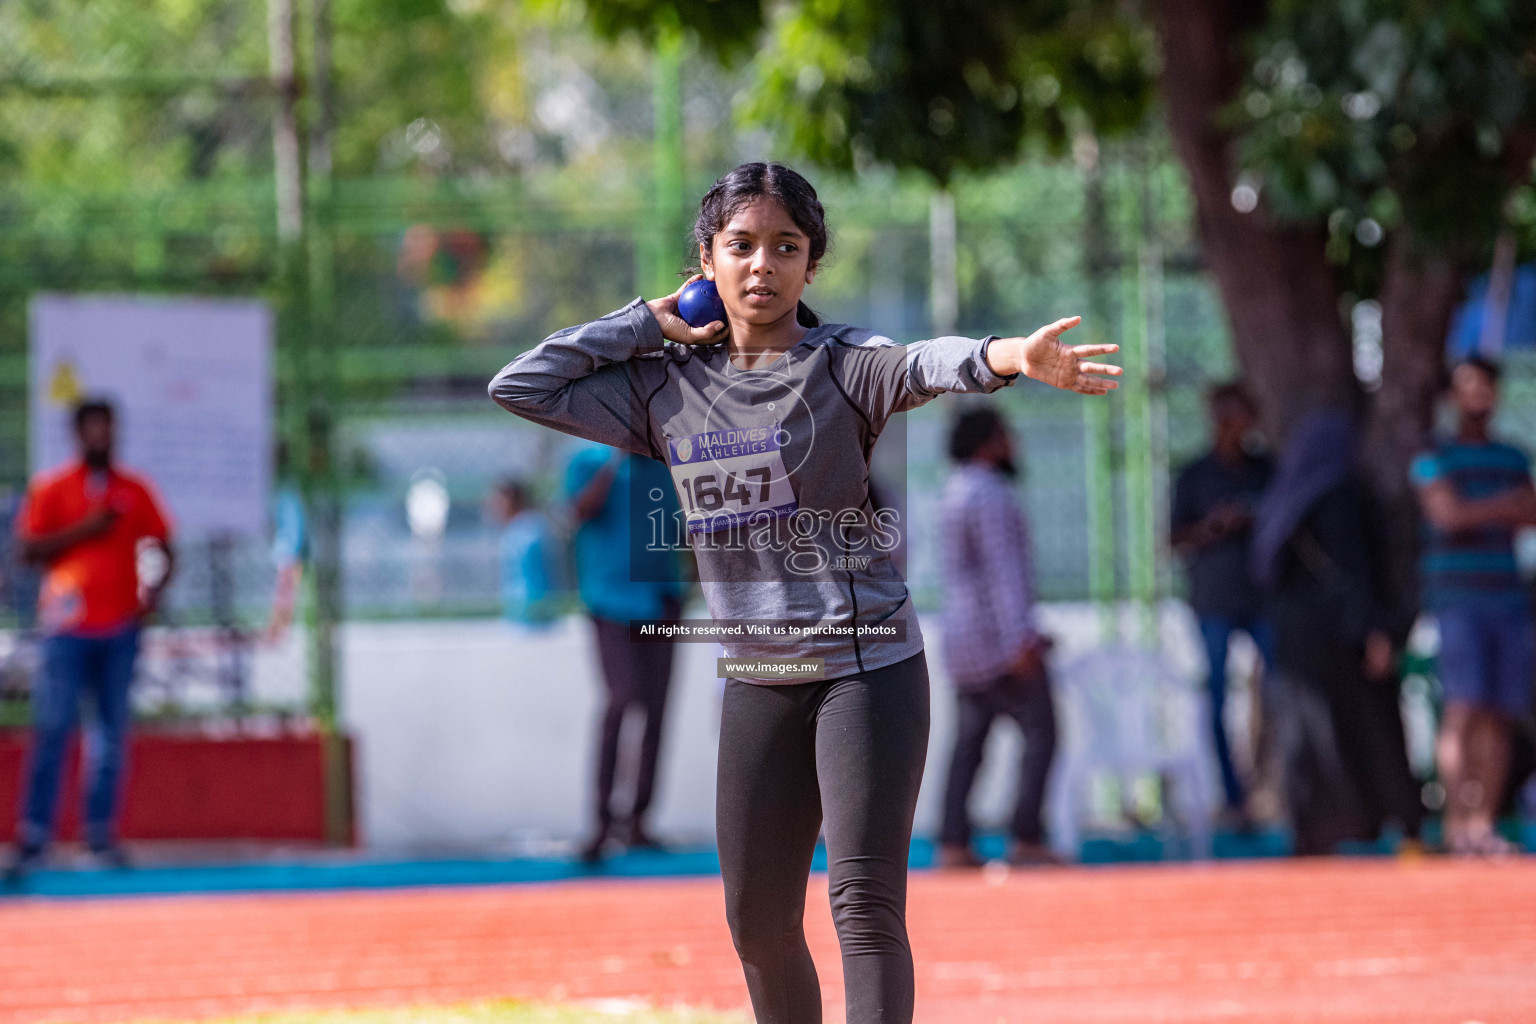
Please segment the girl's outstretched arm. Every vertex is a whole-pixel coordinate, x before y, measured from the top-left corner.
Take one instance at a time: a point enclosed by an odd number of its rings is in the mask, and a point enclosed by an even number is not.
[[[1104,394],[1118,386],[1110,378],[1121,374],[1120,367],[1082,360],[1119,351],[1114,344],[1068,346],[1058,340],[1061,334],[1081,321],[1073,316],[1042,328],[1027,338],[988,338],[941,337],[902,346],[861,329],[847,329],[838,335],[850,348],[850,354],[842,360],[841,378],[849,396],[864,410],[879,430],[890,415],[915,409],[942,393],[989,393],[1011,384],[1021,373],[1057,387],[1086,394]]]
[[[848,398],[862,410],[877,434],[892,415],[917,408],[944,393],[987,394],[1009,385],[1017,376],[994,373],[986,353],[1000,340],[992,336],[981,340],[949,335],[902,345],[864,329],[846,328],[837,335],[843,346],[838,352],[837,377]]]

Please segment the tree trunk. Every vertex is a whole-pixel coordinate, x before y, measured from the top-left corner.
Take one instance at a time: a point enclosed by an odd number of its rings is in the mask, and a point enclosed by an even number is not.
[[[1341,305],[1342,290],[1324,255],[1325,229],[1320,222],[1278,223],[1257,210],[1244,214],[1233,208],[1231,138],[1216,125],[1217,113],[1238,97],[1246,68],[1245,39],[1266,17],[1265,0],[1156,0],[1154,14],[1164,53],[1162,91],[1173,142],[1192,184],[1203,251],[1222,295],[1242,375],[1259,400],[1266,430],[1278,445],[1300,416],[1320,406],[1359,410],[1359,388],[1354,376],[1351,330]],[[1410,461],[1428,437],[1441,372],[1443,344],[1453,308],[1461,293],[1461,265],[1449,255],[1420,253],[1403,228],[1391,237],[1383,294],[1383,380],[1368,410],[1362,461],[1378,491],[1389,525],[1388,545],[1395,598],[1407,609],[1416,598],[1419,509],[1407,475]]]
[[[1413,457],[1429,442],[1437,396],[1443,380],[1445,343],[1454,309],[1464,293],[1465,262],[1452,255],[1422,252],[1406,228],[1397,228],[1389,239],[1381,297],[1383,360],[1382,382],[1371,403],[1365,431],[1364,465],[1378,493],[1387,516],[1394,591],[1405,599],[1417,594],[1417,558],[1421,523],[1417,500],[1407,474]]]
[[[1221,293],[1242,375],[1258,400],[1266,431],[1279,444],[1292,424],[1308,410],[1327,406],[1354,409],[1357,398],[1349,329],[1340,310],[1340,287],[1324,253],[1325,227],[1319,222],[1279,223],[1259,210],[1243,214],[1232,206],[1233,165],[1230,136],[1217,125],[1217,114],[1237,97],[1246,67],[1243,48],[1247,33],[1261,23],[1267,6],[1260,0],[1156,0],[1154,15],[1163,51],[1162,92],[1174,147],[1188,174],[1196,202],[1197,227],[1203,251]]]

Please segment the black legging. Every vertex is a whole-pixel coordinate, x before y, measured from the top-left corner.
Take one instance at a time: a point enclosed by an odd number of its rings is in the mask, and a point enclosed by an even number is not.
[[[817,835],[825,820],[830,902],[842,953],[848,1024],[909,1024],[914,1006],[913,963],[905,926],[908,857],[914,812],[924,767],[929,725],[929,678],[923,653],[864,674],[817,682],[773,686],[727,679],[723,702],[717,786],[717,831],[729,926],[742,962],[757,1024],[819,1024],[822,1018],[819,983],[802,928],[805,896]]]

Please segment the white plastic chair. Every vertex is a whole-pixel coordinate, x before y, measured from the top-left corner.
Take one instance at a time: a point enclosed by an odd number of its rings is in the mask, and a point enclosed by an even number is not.
[[[1087,805],[1091,779],[1107,772],[1124,777],[1156,773],[1171,782],[1170,804],[1187,831],[1193,857],[1208,858],[1211,848],[1211,815],[1214,795],[1213,758],[1205,723],[1206,694],[1174,670],[1157,651],[1119,645],[1097,649],[1071,659],[1057,668],[1054,678],[1062,732],[1050,790],[1049,813],[1052,845],[1061,853],[1075,858],[1080,854],[1081,818]]]

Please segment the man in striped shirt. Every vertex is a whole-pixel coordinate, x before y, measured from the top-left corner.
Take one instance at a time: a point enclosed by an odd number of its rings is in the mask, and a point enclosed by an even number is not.
[[[1493,828],[1507,779],[1512,721],[1530,712],[1536,666],[1536,631],[1530,599],[1519,573],[1514,552],[1514,534],[1518,527],[1536,524],[1536,496],[1527,455],[1515,447],[1491,440],[1489,426],[1497,407],[1499,372],[1496,365],[1476,357],[1454,367],[1450,391],[1458,417],[1456,435],[1416,458],[1411,470],[1429,530],[1422,563],[1425,605],[1438,619],[1440,638],[1438,665],[1446,702],[1436,756],[1446,794],[1446,841],[1452,852],[1476,854],[1507,853],[1510,847]]]
[[[1057,863],[1057,859],[1045,845],[1040,813],[1056,740],[1054,708],[1045,658],[1050,643],[1038,632],[1035,614],[1036,593],[1029,534],[1014,485],[1016,472],[1010,435],[1003,418],[989,406],[966,411],[956,419],[949,441],[949,455],[957,466],[946,482],[940,505],[941,562],[943,567],[943,655],[958,696],[958,728],[945,794],[939,859],[942,867],[977,866],[980,862],[971,849],[967,802],[993,722],[1000,716],[1014,719],[1025,739],[1008,859],[1015,864]]]

